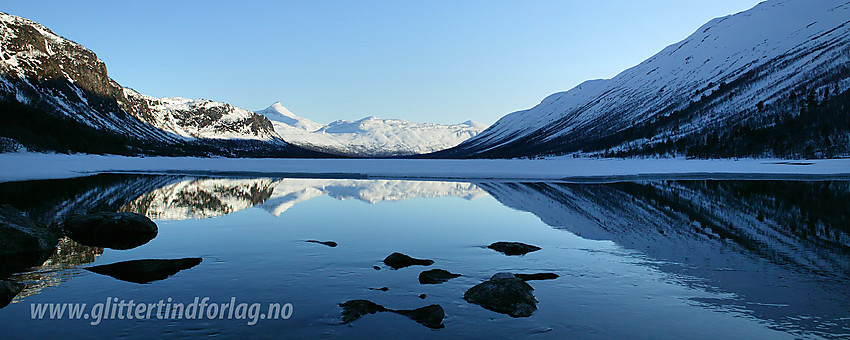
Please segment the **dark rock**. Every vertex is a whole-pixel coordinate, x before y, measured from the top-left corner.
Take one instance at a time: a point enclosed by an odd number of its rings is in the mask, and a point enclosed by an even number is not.
[[[411,310],[397,310],[396,313],[407,316],[418,323],[430,328],[435,329],[443,328],[442,320],[445,316],[445,313],[443,309],[440,305],[435,304]]]
[[[423,293],[424,294],[420,294],[418,297],[421,299],[425,299],[427,296],[427,295]]]
[[[24,285],[17,283],[12,281],[0,280],[0,308],[3,308],[9,304],[14,298],[24,287]]]
[[[524,281],[535,280],[549,280],[556,279],[560,276],[554,273],[536,273],[534,274],[514,274],[515,276],[516,277]]]
[[[383,260],[384,263],[394,269],[398,269],[414,265],[418,265],[429,266],[435,262],[429,259],[416,259],[404,254],[394,252]]]
[[[305,241],[307,242],[321,244],[330,247],[336,247],[338,244],[336,242],[332,241],[327,241],[309,240]]]
[[[90,267],[85,269],[96,273],[113,277],[120,280],[142,284],[165,279],[178,272],[196,266],[202,262],[202,258],[184,258],[182,259],[152,259],[127,261],[106,265]]]
[[[434,269],[421,272],[418,278],[421,285],[422,284],[437,284],[442,283],[454,278],[461,276],[460,274],[454,274],[448,271],[441,269]]]
[[[382,306],[367,300],[353,300],[338,304],[343,308],[342,317],[343,325],[354,321],[367,314],[373,314],[379,312],[390,311]]]
[[[10,205],[4,203],[0,208],[0,275],[4,276],[28,267],[40,265],[51,255],[58,242],[58,237],[55,233],[40,225]]]
[[[391,312],[404,315],[417,322],[427,327],[436,329],[444,327],[442,320],[445,315],[443,308],[439,305],[431,305],[411,310],[392,310],[368,300],[351,300],[338,305],[343,308],[342,315],[342,321],[344,325],[354,321],[367,314],[374,314],[380,312]]]
[[[464,300],[471,303],[479,305],[489,310],[508,315],[512,317],[528,317],[537,309],[536,305],[537,301],[532,293],[533,288],[524,281],[509,273],[498,273],[489,280],[479,284],[471,288],[464,293]]]
[[[542,248],[535,246],[517,242],[496,242],[489,245],[488,248],[504,253],[506,255],[524,255],[530,252],[536,251]]]
[[[382,269],[378,266],[373,266],[373,269],[375,270],[379,270]]]
[[[107,212],[101,212],[78,216],[68,217],[63,224],[63,228],[69,237],[78,243],[90,246],[117,249],[131,249],[145,244],[154,238],[158,232],[156,224],[146,217],[139,214],[128,212],[113,213]]]
[[[389,290],[389,288],[387,287],[382,287],[380,288],[369,288],[369,290],[385,291],[383,292],[385,292]]]

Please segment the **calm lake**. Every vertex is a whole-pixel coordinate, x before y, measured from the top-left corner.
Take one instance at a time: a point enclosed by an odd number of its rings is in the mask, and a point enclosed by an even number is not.
[[[268,178],[210,178],[181,176],[98,175],[84,178],[0,183],[0,203],[9,203],[45,225],[73,215],[97,211],[129,211],[146,215],[158,223],[158,236],[145,244],[126,251],[91,247],[63,237],[56,252],[42,265],[6,278],[26,286],[0,313],[0,338],[75,337],[179,337],[204,335],[309,338],[602,338],[850,338],[850,181],[807,181],[659,180],[609,183],[475,182]],[[132,319],[104,318],[95,326],[92,320],[32,319],[32,307],[42,303],[85,303],[89,307],[113,299],[152,304],[160,301],[190,305],[196,297],[215,303],[260,303],[263,314],[271,303],[288,306],[289,318],[263,319],[227,319]],[[558,274],[556,279],[529,281],[538,307],[529,317],[511,317],[463,300],[465,291],[500,272]],[[159,280],[137,284],[84,269],[131,260],[201,258],[202,262]],[[407,310],[438,304],[445,312],[441,327],[429,327],[397,312],[375,312],[343,325],[341,303],[359,299],[369,300],[388,309]],[[394,251],[435,262],[431,265],[392,269],[381,261]],[[524,255],[509,256],[486,247],[496,241],[522,242],[542,248]],[[420,284],[420,272],[439,268],[463,275],[439,284]]]

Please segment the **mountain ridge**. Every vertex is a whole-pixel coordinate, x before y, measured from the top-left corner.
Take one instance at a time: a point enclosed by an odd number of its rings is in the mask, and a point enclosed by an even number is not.
[[[398,119],[382,119],[372,116],[353,121],[337,120],[324,125],[296,115],[284,107],[279,101],[266,108],[255,112],[264,116],[271,121],[277,133],[289,142],[304,148],[339,155],[384,157],[405,156],[428,153],[453,147],[483,131],[483,125],[472,121],[451,125],[432,123],[416,123]]]
[[[845,128],[835,128],[847,121],[847,111],[839,108],[847,103],[847,96],[841,97],[850,87],[850,72],[848,68],[850,36],[850,3],[840,1],[769,0],[743,12],[711,20],[691,35],[610,79],[586,81],[570,90],[550,95],[534,107],[508,114],[477,136],[452,149],[435,153],[432,157],[530,157],[568,154],[598,156],[681,155],[700,157],[771,156],[792,157],[832,157],[850,154]],[[794,135],[795,126],[802,127],[803,133]],[[821,118],[810,114],[817,109]]]

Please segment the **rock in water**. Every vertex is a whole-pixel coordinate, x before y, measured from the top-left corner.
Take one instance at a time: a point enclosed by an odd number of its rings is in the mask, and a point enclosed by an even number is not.
[[[546,273],[524,274],[517,274],[519,273],[513,275],[517,276],[516,277],[524,281],[537,280],[549,280],[556,279],[560,276],[554,273]]]
[[[9,304],[14,298],[24,287],[23,285],[12,281],[0,280],[0,308],[3,308]]]
[[[434,269],[421,272],[418,278],[421,285],[422,284],[437,284],[442,283],[454,278],[461,276],[460,274],[455,274],[445,270],[441,269]]]
[[[81,244],[97,247],[102,247],[122,250],[134,248],[147,243],[157,235],[158,231],[156,224],[148,218],[139,214],[128,212],[115,213],[105,212],[100,212],[79,216],[68,217],[64,222],[63,228],[70,238]]]
[[[439,305],[435,304],[411,310],[399,310],[393,311],[399,314],[404,315],[417,322],[427,327],[434,329],[444,328],[442,321],[445,316],[444,309]]]
[[[343,308],[342,317],[343,325],[354,321],[367,314],[371,314],[388,311],[386,308],[371,301],[365,300],[353,300],[338,304]]]
[[[142,284],[165,279],[175,274],[180,271],[194,267],[202,262],[202,258],[184,258],[182,259],[156,259],[136,260],[120,262],[112,264],[90,267],[85,269],[96,273],[113,277],[120,280]]]
[[[537,309],[536,305],[537,301],[532,293],[533,288],[524,281],[509,273],[498,273],[489,280],[479,284],[471,288],[464,293],[464,300],[471,303],[479,305],[489,310],[508,315],[512,317],[528,317]]]
[[[504,253],[506,255],[524,255],[530,252],[536,251],[542,249],[539,247],[518,242],[496,242],[489,245],[488,248]]]
[[[412,310],[397,310],[389,309],[385,307],[368,300],[353,300],[338,304],[343,308],[342,315],[342,323],[347,324],[354,321],[367,314],[374,314],[380,312],[391,312],[407,316],[418,323],[430,328],[443,328],[442,320],[445,315],[443,308],[439,305],[431,305]]]
[[[330,247],[336,247],[338,244],[336,242],[332,241],[327,241],[309,240],[305,241],[307,242],[321,244]]]
[[[414,265],[418,265],[429,266],[435,262],[429,259],[416,259],[404,254],[395,252],[387,256],[383,261],[384,263],[394,269],[398,269]]]
[[[40,265],[50,256],[58,242],[58,236],[51,231],[37,223],[10,205],[4,203],[0,208],[0,275],[6,275],[27,267]]]

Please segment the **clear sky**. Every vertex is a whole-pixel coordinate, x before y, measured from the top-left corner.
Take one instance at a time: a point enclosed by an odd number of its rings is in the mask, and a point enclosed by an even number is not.
[[[567,90],[587,79],[609,78],[691,34],[710,19],[746,10],[757,4],[758,0],[526,1],[292,1],[78,1],[0,0],[0,11],[29,18],[94,51],[107,65],[110,76],[121,84],[149,95],[203,98],[227,102],[246,109],[259,110],[278,101],[298,115],[323,123],[339,119],[353,120],[368,116],[404,119],[417,122],[457,123],[470,119],[489,124],[508,113],[537,105],[546,95]]]

